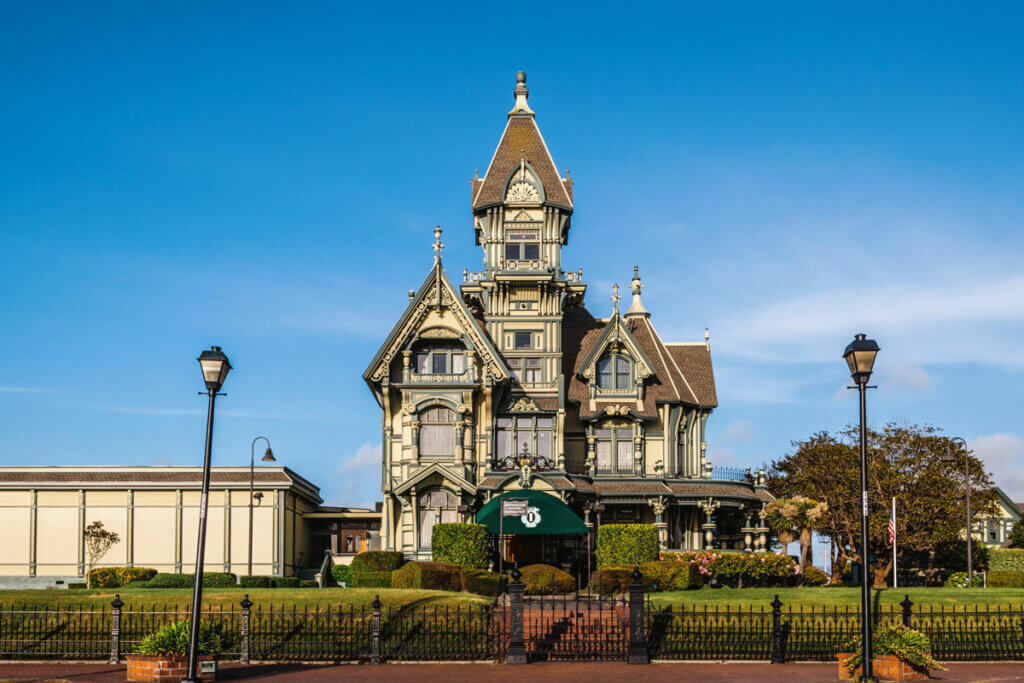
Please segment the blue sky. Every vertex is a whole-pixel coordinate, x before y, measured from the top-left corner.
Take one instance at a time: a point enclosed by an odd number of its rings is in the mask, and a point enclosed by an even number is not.
[[[855,332],[864,331],[882,344],[869,411],[873,422],[897,419],[930,423],[969,440],[1011,496],[1024,501],[1024,429],[1019,416],[1024,355],[1024,232],[1021,5],[879,4],[837,8],[816,3],[646,6],[627,14],[622,4],[387,5],[386,9],[337,5],[6,3],[0,34],[0,274],[0,464],[199,464],[205,411],[196,355],[209,344],[222,345],[236,367],[219,407],[214,462],[244,465],[251,437],[269,435],[280,461],[319,484],[330,504],[366,504],[377,498],[380,413],[359,375],[431,265],[430,229],[442,224],[449,272],[481,265],[469,215],[469,177],[486,167],[511,106],[515,70],[527,71],[531,104],[559,167],[572,170],[577,208],[564,264],[584,268],[590,310],[607,315],[611,284],[626,284],[636,262],[645,280],[645,302],[666,341],[697,341],[709,326],[721,405],[709,422],[710,455],[716,464],[746,466],[771,460],[817,429],[840,429],[857,415],[840,352]]]

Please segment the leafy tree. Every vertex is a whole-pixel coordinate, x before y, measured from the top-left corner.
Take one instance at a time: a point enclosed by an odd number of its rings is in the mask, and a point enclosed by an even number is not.
[[[899,557],[914,556],[922,558],[926,574],[933,575],[937,568],[937,548],[957,543],[965,528],[963,497],[966,487],[963,448],[929,426],[890,423],[880,430],[868,430],[867,447],[869,511],[869,565],[875,586],[884,586],[892,568],[891,547],[888,543],[887,529],[891,499],[897,497],[897,551]],[[803,496],[825,502],[827,507],[816,530],[832,538],[834,547],[833,580],[840,576],[847,562],[859,561],[861,512],[859,461],[859,433],[855,427],[848,427],[838,438],[823,431],[802,442],[794,442],[795,452],[774,463],[768,487],[777,496]],[[995,492],[990,478],[979,459],[967,453],[971,480],[972,514],[979,516],[995,512]]]
[[[96,563],[102,559],[112,546],[120,541],[118,534],[105,529],[101,521],[94,521],[84,529],[84,537],[87,554],[87,588],[91,588],[91,572]]]
[[[1013,526],[1008,538],[1008,548],[1024,548],[1024,519],[1016,521]]]
[[[805,568],[813,564],[812,551],[812,532],[817,528],[828,509],[828,504],[799,495],[788,498],[782,497],[770,502],[766,507],[768,525],[777,535],[784,552],[787,545],[794,540],[799,540],[800,552],[799,571],[803,572]]]

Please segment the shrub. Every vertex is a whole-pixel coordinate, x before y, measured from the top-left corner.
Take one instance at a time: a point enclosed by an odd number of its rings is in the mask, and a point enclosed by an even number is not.
[[[488,529],[485,525],[465,523],[440,523],[434,525],[432,532],[432,557],[435,562],[441,562],[478,569],[486,569],[490,562]]]
[[[1008,537],[1008,547],[1012,549],[1024,549],[1024,519],[1020,519],[1015,522]]]
[[[331,575],[335,582],[340,585],[344,583],[347,588],[353,586],[351,567],[347,565],[335,565],[331,567]]]
[[[358,572],[352,572],[352,586],[364,588],[384,588],[391,587],[392,575],[391,571],[362,571]]]
[[[829,580],[829,576],[822,570],[812,566],[808,566],[803,570],[802,577],[804,585],[809,586],[821,586],[827,584]]]
[[[269,588],[273,587],[272,577],[256,575],[257,576],[243,576],[239,578],[239,584],[241,587],[252,588]]]
[[[792,557],[763,553],[726,553],[715,551],[689,551],[673,555],[676,561],[687,561],[695,563],[697,570],[705,582],[711,585],[739,587],[762,586],[783,586],[792,585],[798,577],[796,563]]]
[[[155,632],[145,637],[138,645],[138,654],[151,656],[170,655],[187,656],[189,647],[190,623],[187,619],[166,624]],[[240,637],[226,622],[215,622],[201,621],[199,631],[199,655],[217,655],[234,649]]]
[[[598,529],[596,557],[598,568],[616,565],[625,565],[632,566],[659,559],[659,552],[657,530],[653,525],[637,524],[605,524]]]
[[[1024,549],[993,549],[990,554],[989,569],[993,571],[1007,571],[1024,572]]]
[[[930,640],[922,633],[902,625],[885,624],[874,630],[871,649],[872,656],[883,655],[893,655],[912,666],[923,669],[944,670],[946,669],[932,658]],[[853,652],[852,656],[843,661],[843,666],[851,671],[863,663],[863,648],[861,638],[858,634],[841,647],[840,652]]]
[[[566,593],[574,591],[576,587],[576,582],[574,577],[560,569],[546,564],[534,564],[521,568],[521,580],[525,585],[525,593],[532,595],[543,595],[559,593]]]
[[[979,574],[975,574],[973,580],[969,580],[967,572],[955,572],[946,579],[944,586],[948,588],[957,588],[980,587],[982,584],[982,578]]]
[[[481,569],[461,568],[461,587],[463,591],[488,596],[498,596],[505,592],[508,580],[507,576]]]
[[[670,591],[687,590],[700,587],[703,581],[695,563],[683,561],[651,561],[639,566],[642,576],[642,580],[649,590],[658,591]]]
[[[272,578],[272,583],[275,588],[298,588],[300,585],[300,581],[299,577],[293,576],[277,576]]]
[[[990,570],[987,574],[987,586],[995,588],[1024,588],[1024,572]]]
[[[591,575],[591,586],[594,591],[602,595],[609,595],[622,593],[626,591],[631,580],[632,569],[620,566],[618,567],[606,567],[598,570]]]
[[[137,584],[141,587],[152,588],[177,588],[192,587],[194,580],[194,574],[157,574],[151,580]],[[204,573],[202,583],[203,587],[231,587],[237,585],[236,575],[228,573]]]
[[[303,580],[299,580],[299,588],[315,588],[319,587],[316,580],[308,579]]]
[[[150,580],[157,575],[157,570],[139,567],[103,567],[90,570],[89,584],[95,588],[114,588]]]
[[[392,587],[397,588],[427,589],[459,592],[462,586],[459,567],[451,564],[436,562],[409,562],[393,572],[391,579]]]
[[[390,572],[400,567],[402,563],[402,555],[400,552],[388,551],[368,551],[357,554],[353,559],[350,566],[353,574],[364,571],[375,572]]]

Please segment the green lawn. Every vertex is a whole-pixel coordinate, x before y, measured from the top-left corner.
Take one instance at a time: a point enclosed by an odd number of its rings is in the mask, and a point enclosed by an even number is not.
[[[254,604],[254,610],[257,605],[289,608],[355,606],[370,605],[377,594],[385,606],[481,605],[490,603],[492,599],[474,594],[427,590],[403,589],[346,588],[332,588],[278,589],[204,588],[202,604],[227,609],[233,604],[236,608],[247,592]],[[117,589],[67,590],[0,590],[0,605],[20,604],[73,605],[109,605],[117,593],[129,607],[140,608],[155,605],[186,605],[191,602],[192,589],[149,589],[124,587]]]
[[[763,608],[767,610],[776,593],[782,602],[784,610],[789,607],[806,607],[859,606],[861,598],[861,589],[857,587],[817,587],[813,588],[780,588],[706,589],[676,592],[653,593],[650,598],[655,604],[694,607],[699,608],[704,605],[723,607]],[[961,589],[943,588],[874,589],[872,596],[872,605],[897,605],[908,595],[916,607],[982,605],[1024,605],[1024,589],[1016,588]]]

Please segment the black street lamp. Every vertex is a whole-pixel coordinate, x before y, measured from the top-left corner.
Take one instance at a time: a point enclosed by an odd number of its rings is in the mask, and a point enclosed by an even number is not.
[[[970,494],[971,494],[971,482],[969,452],[966,442],[962,437],[954,437],[949,439],[949,443],[958,445],[964,451],[966,487],[966,502],[967,524],[966,530],[967,550],[967,566],[969,579],[973,584],[973,567],[972,554],[973,538],[972,540],[973,525]],[[943,460],[950,463],[956,463],[956,457],[951,451],[947,444],[947,453]]]
[[[250,496],[248,510],[248,576],[252,576],[253,538],[253,521],[254,499],[257,506],[261,503],[263,496],[262,492],[254,493],[254,448],[256,441],[263,439],[267,444],[267,448],[261,460],[264,462],[276,462],[269,440],[263,436],[256,436],[251,444],[250,479]]]
[[[200,364],[209,399],[200,506],[199,527],[194,580],[187,676],[183,681],[187,683],[197,683],[201,680],[197,675],[199,635],[203,573],[211,458],[215,400],[222,385],[232,367],[227,357],[218,346],[214,346],[209,350],[203,351],[197,360]]]
[[[862,518],[861,528],[862,534],[861,547],[862,609],[863,656],[863,679],[872,680],[871,654],[872,650],[871,639],[870,588],[868,581],[868,570],[869,566],[867,468],[866,427],[866,392],[879,346],[874,340],[870,340],[861,332],[845,349],[843,356],[847,362],[853,379],[859,392],[860,422],[860,465]]]

